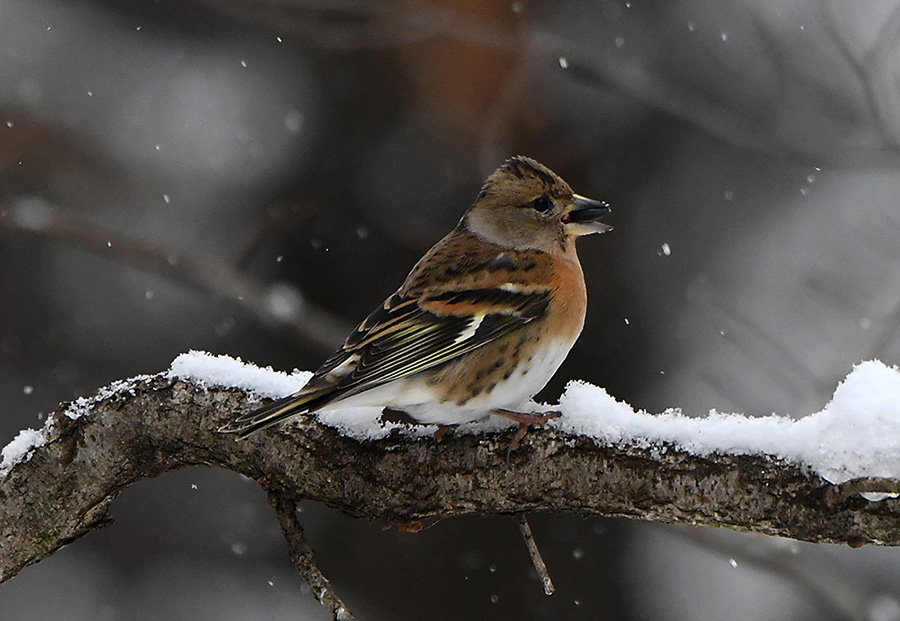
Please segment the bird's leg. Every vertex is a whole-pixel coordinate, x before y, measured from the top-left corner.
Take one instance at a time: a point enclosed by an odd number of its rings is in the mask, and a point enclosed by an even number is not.
[[[515,421],[519,423],[519,428],[514,435],[510,444],[510,450],[516,450],[521,440],[526,434],[529,426],[535,424],[541,424],[547,421],[561,416],[561,412],[557,411],[552,411],[537,413],[526,413],[503,409],[495,409],[490,413]]]
[[[434,435],[434,438],[437,443],[440,443],[447,432],[458,427],[454,424],[449,425],[439,425],[437,430]]]

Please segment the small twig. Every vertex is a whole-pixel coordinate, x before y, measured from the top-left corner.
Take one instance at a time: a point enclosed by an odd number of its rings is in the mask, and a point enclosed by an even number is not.
[[[542,583],[545,594],[549,596],[555,592],[555,587],[552,581],[545,563],[541,555],[533,536],[531,528],[524,513],[518,516],[519,527],[535,569]]]
[[[313,594],[319,602],[332,616],[335,621],[356,621],[356,617],[351,613],[317,565],[313,551],[306,541],[302,526],[296,516],[296,501],[285,493],[269,492],[269,501],[275,510],[284,537],[288,546],[289,555],[297,570],[309,585]]]

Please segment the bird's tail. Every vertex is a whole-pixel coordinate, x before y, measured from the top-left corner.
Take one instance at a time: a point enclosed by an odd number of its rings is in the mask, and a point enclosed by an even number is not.
[[[331,391],[313,390],[303,390],[298,393],[282,398],[236,418],[227,424],[219,428],[219,432],[236,434],[238,438],[244,438],[255,432],[285,420],[292,416],[309,412],[324,404],[332,396]]]

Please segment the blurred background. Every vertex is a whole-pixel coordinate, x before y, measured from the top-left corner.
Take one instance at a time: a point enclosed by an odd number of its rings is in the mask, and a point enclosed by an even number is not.
[[[871,358],[900,363],[900,2],[808,0],[721,3],[701,0],[395,0],[0,0],[0,446],[53,408],[119,378],[164,370],[178,353],[197,348],[287,370],[315,368],[353,325],[395,289],[420,255],[455,224],[488,173],[513,153],[529,154],[559,172],[580,193],[612,203],[615,233],[579,242],[591,300],[584,334],[542,397],[554,402],[568,379],[587,379],[639,408],[805,415],[821,409],[854,363]],[[451,518],[420,534],[397,533],[308,502],[300,515],[326,574],[362,619],[900,620],[900,551],[817,546],[756,536],[569,515],[535,515],[531,522],[559,592],[544,597],[512,517]],[[229,472],[193,468],[134,485],[113,506],[114,526],[92,534],[0,586],[2,619],[326,619],[290,563],[273,513],[257,485]]]

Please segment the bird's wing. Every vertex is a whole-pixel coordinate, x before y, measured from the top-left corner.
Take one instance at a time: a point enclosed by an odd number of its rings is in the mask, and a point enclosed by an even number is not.
[[[396,293],[359,325],[340,350],[317,371],[316,376],[330,376],[336,381],[334,388],[343,397],[434,367],[478,348],[542,316],[550,302],[550,289],[546,287],[503,285],[498,287],[440,290],[409,297]]]

